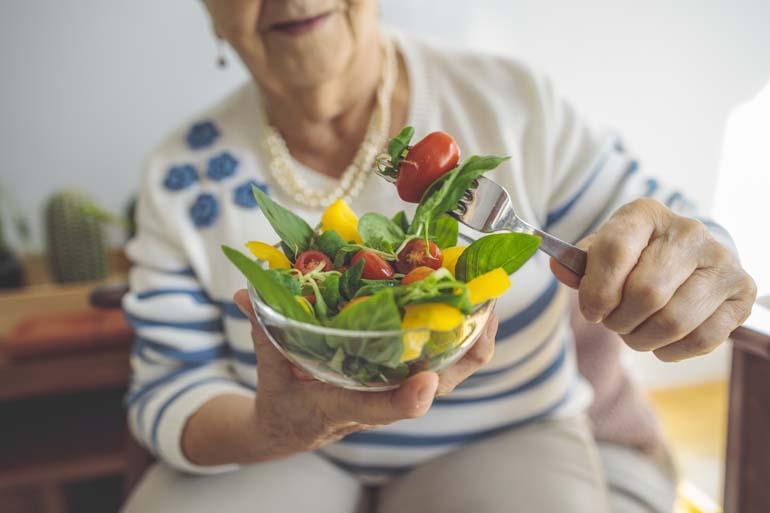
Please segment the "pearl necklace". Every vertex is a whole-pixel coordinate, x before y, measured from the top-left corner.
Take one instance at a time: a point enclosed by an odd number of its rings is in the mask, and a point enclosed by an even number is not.
[[[383,54],[383,65],[382,76],[377,88],[376,103],[370,119],[364,139],[352,161],[341,175],[337,186],[328,190],[318,190],[307,185],[293,168],[291,156],[285,141],[278,131],[267,122],[266,112],[262,113],[264,142],[269,158],[269,168],[273,177],[280,187],[296,201],[310,208],[319,208],[327,206],[339,198],[350,201],[360,193],[378,154],[385,145],[390,127],[390,103],[398,72],[396,62],[394,45],[390,39],[385,39],[382,46]]]

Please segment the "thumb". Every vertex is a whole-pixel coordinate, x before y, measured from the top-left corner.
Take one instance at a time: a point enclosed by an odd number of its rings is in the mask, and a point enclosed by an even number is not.
[[[558,281],[571,288],[578,289],[582,277],[577,275],[569,269],[561,264],[553,257],[550,260],[550,269]],[[593,233],[576,243],[577,247],[586,251],[587,251],[590,246],[593,239]]]
[[[267,334],[257,320],[248,293],[244,288],[235,293],[234,300],[241,312],[248,317],[251,324],[251,335],[256,356],[260,389],[272,386],[284,386],[295,379],[291,371],[291,364],[270,341]]]

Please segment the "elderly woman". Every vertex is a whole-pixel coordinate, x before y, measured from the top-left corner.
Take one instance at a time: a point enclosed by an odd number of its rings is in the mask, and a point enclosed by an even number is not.
[[[378,27],[376,0],[210,0],[206,2],[216,34],[232,46],[254,79],[171,135],[149,157],[140,195],[137,235],[128,248],[135,265],[124,306],[137,331],[133,384],[127,399],[132,433],[159,458],[126,505],[125,512],[197,511],[439,512],[543,512],[665,511],[670,505],[673,483],[662,460],[628,448],[614,468],[602,457],[585,414],[592,391],[578,373],[566,291],[556,280],[578,289],[581,315],[617,333],[631,347],[670,362],[709,352],[748,316],[756,288],[740,266],[727,237],[715,224],[692,219],[691,205],[679,194],[642,175],[615,135],[590,127],[537,73],[510,59],[449,50]],[[318,219],[323,206],[342,196],[358,211],[393,213],[404,208],[393,188],[370,173],[375,155],[390,137],[408,123],[420,134],[441,129],[451,133],[466,152],[508,154],[513,157],[490,175],[509,190],[518,213],[564,239],[578,241],[588,250],[587,272],[581,280],[539,255],[516,274],[516,287],[500,300],[483,336],[460,362],[440,373],[420,372],[393,392],[367,393],[342,390],[307,378],[270,345],[254,320],[240,275],[222,256],[219,245],[273,237],[249,192],[252,183],[307,219]],[[637,488],[608,486],[619,473]]]

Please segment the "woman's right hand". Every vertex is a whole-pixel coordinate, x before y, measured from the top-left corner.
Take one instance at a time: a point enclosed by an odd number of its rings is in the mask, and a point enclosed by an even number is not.
[[[257,322],[246,291],[242,290],[235,294],[235,303],[250,319],[252,327],[252,337],[257,358],[258,388],[255,402],[254,421],[260,436],[264,438],[260,445],[270,446],[273,458],[316,449],[357,431],[424,415],[430,408],[439,388],[439,376],[433,372],[421,372],[409,378],[396,390],[374,393],[347,390],[320,382],[305,375],[286,359],[271,343]]]

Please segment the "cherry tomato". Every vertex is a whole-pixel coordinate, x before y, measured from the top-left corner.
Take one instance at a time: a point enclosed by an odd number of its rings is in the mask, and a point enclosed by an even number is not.
[[[407,243],[405,247],[399,252],[396,266],[399,272],[406,274],[421,266],[425,266],[435,270],[441,267],[443,257],[439,248],[434,242],[429,241],[426,252],[426,244],[424,239],[414,239]]]
[[[304,274],[308,273],[317,269],[322,262],[324,264],[320,271],[327,271],[332,270],[333,266],[329,257],[322,252],[317,250],[307,250],[299,254],[294,264],[294,267]]]
[[[385,279],[389,279],[393,276],[394,272],[390,264],[384,260],[378,255],[369,251],[363,250],[356,253],[351,260],[351,266],[355,264],[362,259],[365,261],[362,273],[362,278],[376,280]]]
[[[437,131],[429,134],[409,149],[405,158],[400,162],[396,183],[397,190],[401,199],[408,202],[418,203],[426,190],[435,180],[455,167],[459,161],[460,153],[458,145],[450,135],[442,131]]]
[[[401,283],[403,285],[407,285],[424,279],[428,276],[433,273],[435,269],[427,266],[419,266],[410,271],[402,280]]]
[[[315,293],[311,292],[303,295],[303,296],[311,305],[315,305],[316,303],[316,298]]]

